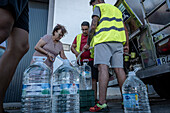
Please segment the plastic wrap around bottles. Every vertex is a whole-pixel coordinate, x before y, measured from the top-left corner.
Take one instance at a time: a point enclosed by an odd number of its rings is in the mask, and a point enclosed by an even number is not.
[[[124,106],[124,112],[127,113],[151,113],[148,97],[147,89],[145,84],[137,77],[136,76],[135,72],[130,72],[128,73],[128,77],[125,81],[122,87],[123,100]]]
[[[79,113],[80,109],[79,102],[79,74],[72,66],[71,67],[69,62],[66,58],[66,60],[62,60],[63,62],[63,64],[57,68],[57,70],[53,73],[52,82],[52,113]]]
[[[84,59],[83,62],[83,64],[80,68],[80,90],[91,90],[92,88],[92,80],[91,71],[91,67],[88,65],[86,64],[90,61],[88,59]]]
[[[23,86],[22,91],[22,112],[25,113],[35,113],[39,112],[44,113],[51,113],[51,94],[50,80],[52,72],[50,68],[44,63],[42,62],[46,60],[46,57],[42,57],[34,56],[33,59],[35,62],[25,69],[23,77],[23,83],[22,81]]]

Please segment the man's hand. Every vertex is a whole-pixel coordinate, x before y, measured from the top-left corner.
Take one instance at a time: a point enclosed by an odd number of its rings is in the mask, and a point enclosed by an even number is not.
[[[83,48],[83,51],[87,51],[88,50],[90,46],[86,44]]]
[[[123,49],[124,49],[124,53],[129,53],[129,46],[127,46],[125,45]]]
[[[78,52],[74,55],[77,57],[78,57],[79,53]]]

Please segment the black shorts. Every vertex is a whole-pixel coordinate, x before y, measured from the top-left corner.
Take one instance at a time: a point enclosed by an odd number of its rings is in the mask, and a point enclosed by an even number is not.
[[[14,26],[12,27],[16,27],[26,30],[28,33],[29,31],[29,16],[28,12],[29,12],[28,4],[28,0],[0,0],[0,7],[10,11],[12,14],[15,20]]]

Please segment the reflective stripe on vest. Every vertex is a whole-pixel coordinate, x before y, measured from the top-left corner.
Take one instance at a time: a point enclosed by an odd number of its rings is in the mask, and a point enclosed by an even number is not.
[[[78,53],[80,53],[80,49],[81,41],[82,34],[78,34],[76,39],[77,43],[76,48],[75,48]]]
[[[93,37],[90,43],[90,47],[93,47],[91,50],[90,48],[90,53],[91,53],[90,57],[93,58],[94,58],[94,50],[93,43],[94,38]]]
[[[98,6],[100,10],[101,14],[101,15],[98,26],[97,26],[93,39],[94,37],[93,46],[93,47],[97,44],[104,42],[120,42],[125,43],[126,41],[125,31],[123,21],[122,14],[120,10],[116,7],[110,4],[101,3],[103,4],[99,4],[95,5]]]

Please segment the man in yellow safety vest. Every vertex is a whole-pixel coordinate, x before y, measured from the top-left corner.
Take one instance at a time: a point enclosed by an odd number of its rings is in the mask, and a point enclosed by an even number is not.
[[[106,111],[110,111],[109,110],[106,100],[107,88],[109,79],[109,75],[108,70],[109,66],[114,69],[114,71],[117,77],[120,89],[121,91],[121,88],[126,78],[126,76],[123,67],[123,48],[127,53],[129,49],[128,38],[127,32],[125,33],[126,30],[124,26],[123,21],[122,14],[120,10],[114,6],[110,4],[106,4],[103,0],[91,0],[89,4],[93,6],[93,10],[92,21],[88,36],[88,41],[86,45],[85,45],[83,49],[87,51],[91,44],[94,48],[94,64],[97,68],[98,66],[99,74],[99,101],[95,106],[88,109],[92,112]]]

